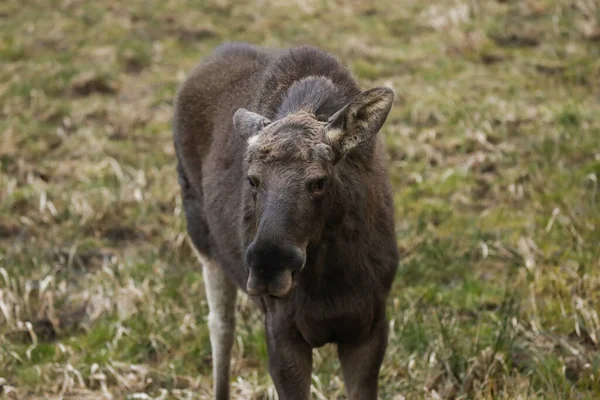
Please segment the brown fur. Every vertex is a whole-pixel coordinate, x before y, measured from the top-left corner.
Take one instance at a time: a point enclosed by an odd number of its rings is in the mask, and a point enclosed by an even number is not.
[[[386,301],[398,264],[393,218],[393,205],[382,143],[376,134],[388,113],[392,96],[387,88],[362,92],[350,73],[331,55],[307,46],[277,52],[243,44],[225,44],[194,69],[178,93],[175,110],[174,139],[178,160],[178,171],[190,237],[200,254],[215,261],[237,287],[251,293],[264,312],[269,356],[269,370],[281,399],[307,399],[309,394],[311,366],[311,349],[329,343],[337,343],[349,399],[376,399],[377,379],[387,340]],[[216,398],[228,398],[228,390],[221,388],[216,392]]]

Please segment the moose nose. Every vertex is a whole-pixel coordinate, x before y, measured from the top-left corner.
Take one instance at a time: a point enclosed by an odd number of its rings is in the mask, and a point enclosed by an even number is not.
[[[255,241],[247,248],[246,257],[247,266],[251,269],[261,270],[266,273],[281,271],[287,269],[296,272],[302,268],[304,264],[304,254],[298,247],[287,243],[279,243],[259,242]]]
[[[261,295],[268,294],[276,296],[282,296],[288,293],[293,287],[293,275],[303,267],[305,259],[303,252],[297,247],[293,245],[285,243],[272,243],[261,241],[255,241],[248,248],[246,254],[246,262],[248,267],[249,273],[247,284],[247,290],[250,295]]]

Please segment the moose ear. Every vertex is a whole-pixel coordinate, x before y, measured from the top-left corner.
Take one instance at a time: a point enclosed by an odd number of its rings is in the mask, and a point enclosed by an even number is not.
[[[326,139],[328,143],[334,151],[336,155],[336,161],[339,161],[347,152],[363,142],[371,138],[378,132],[385,121],[393,103],[394,95],[392,89],[381,87],[364,91],[358,95],[330,118],[327,128]]]
[[[234,128],[243,139],[248,142],[252,137],[256,135],[266,126],[272,121],[256,113],[247,110],[243,108],[239,108],[234,114],[233,119]]]

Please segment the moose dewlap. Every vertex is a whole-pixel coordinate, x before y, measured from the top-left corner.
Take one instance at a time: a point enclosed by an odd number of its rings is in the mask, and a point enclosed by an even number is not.
[[[231,43],[220,46],[191,72],[177,94],[174,122],[174,141],[178,162],[178,173],[189,234],[202,265],[210,314],[208,320],[213,358],[214,392],[217,399],[229,399],[230,359],[234,339],[236,291],[245,290],[264,313],[270,372],[280,399],[309,399],[313,349],[330,342],[336,344],[349,399],[376,399],[379,371],[387,343],[386,300],[398,265],[392,199],[382,142],[377,135],[393,105],[393,91],[383,87],[363,91],[347,69],[335,57],[316,48],[305,46],[283,51],[269,50],[245,44]]]

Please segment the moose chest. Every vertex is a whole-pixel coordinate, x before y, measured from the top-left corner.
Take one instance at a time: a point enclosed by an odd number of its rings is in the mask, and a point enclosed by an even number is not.
[[[301,301],[296,297],[295,301],[276,311],[275,317],[288,329],[297,331],[311,347],[317,348],[329,343],[351,343],[359,341],[369,334],[375,314],[375,305],[364,301],[357,301],[350,298],[307,300]]]

